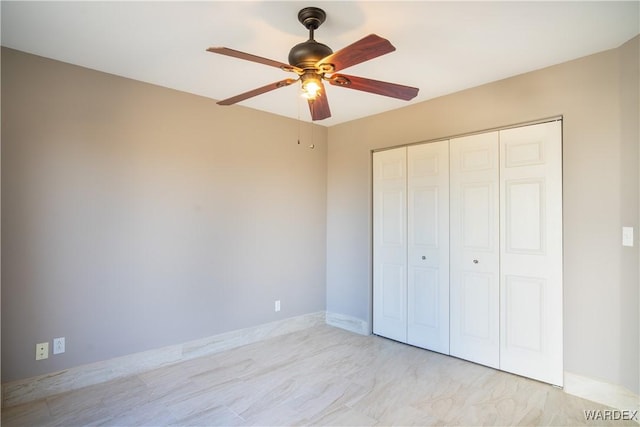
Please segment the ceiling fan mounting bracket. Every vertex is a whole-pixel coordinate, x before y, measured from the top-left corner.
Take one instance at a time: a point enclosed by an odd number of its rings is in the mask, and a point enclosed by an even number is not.
[[[334,64],[328,63],[323,63],[317,66],[317,68],[319,73],[323,74],[327,73],[330,74],[334,72],[335,68]]]
[[[317,29],[325,21],[326,17],[326,13],[322,9],[315,7],[307,7],[300,10],[298,14],[298,19],[302,25],[306,28],[311,31]]]
[[[283,81],[281,81],[276,83],[277,88],[288,86],[296,82],[298,80],[296,79],[287,79]]]
[[[329,78],[330,82],[335,85],[340,86],[349,86],[353,83],[346,76],[340,75],[336,75]]]

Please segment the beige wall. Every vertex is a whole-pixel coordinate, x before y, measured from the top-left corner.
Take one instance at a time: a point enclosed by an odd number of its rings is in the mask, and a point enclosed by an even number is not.
[[[621,301],[622,307],[620,311],[621,335],[623,339],[621,366],[640,364],[640,337],[636,340],[632,339],[634,334],[640,334],[640,275],[639,271],[640,263],[640,245],[638,229],[640,222],[640,199],[638,195],[640,188],[640,177],[638,156],[640,151],[640,37],[636,37],[620,48],[620,66],[621,151],[621,207],[620,218],[623,226],[634,226],[634,248],[627,247],[623,248],[621,260],[622,282],[629,285],[622,288]],[[640,375],[640,367],[637,374]]]
[[[302,125],[301,145],[297,144],[299,122],[241,107],[219,107],[215,101],[13,51],[2,49],[2,381],[6,382],[122,355],[183,342],[270,321],[325,309],[326,127]],[[35,343],[66,336],[66,354],[35,362]],[[282,312],[274,313],[275,299],[281,299]],[[316,149],[307,148],[312,135]]]
[[[302,145],[297,145],[298,122],[240,107],[220,108],[211,100],[108,75],[6,49],[2,49],[2,382],[219,333],[276,319],[326,309],[338,313],[369,321],[371,316],[370,153],[372,149],[452,136],[559,115],[564,115],[565,370],[626,386],[637,392],[640,379],[638,344],[640,337],[638,277],[640,270],[638,249],[620,246],[621,225],[639,227],[638,137],[638,37],[621,48],[443,97],[385,114],[328,128],[313,127],[314,151],[307,148],[311,128],[303,126]],[[66,335],[67,354],[41,362],[32,361],[34,343]],[[273,299],[282,299],[283,311],[277,316],[273,311]]]
[[[370,154],[373,149],[447,137],[536,120],[559,115],[563,115],[564,257],[564,370],[625,386],[635,392],[639,391],[638,352],[638,249],[621,247],[621,228],[623,224],[638,227],[638,138],[632,132],[638,125],[637,111],[629,111],[634,101],[637,107],[638,53],[637,38],[624,47],[460,92],[384,114],[329,128],[327,220],[327,310],[371,321],[371,224],[370,220],[371,168]],[[625,95],[631,91],[636,94],[635,98]]]

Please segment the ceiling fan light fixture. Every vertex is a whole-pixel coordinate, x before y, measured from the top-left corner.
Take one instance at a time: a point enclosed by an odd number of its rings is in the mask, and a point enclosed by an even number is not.
[[[321,77],[314,73],[306,73],[301,76],[302,84],[302,88],[303,94],[302,96],[310,100],[315,100],[319,95],[321,91],[322,87],[320,78]]]
[[[319,96],[321,87],[315,82],[310,82],[308,83],[302,87],[303,91],[303,95],[302,96],[310,100],[314,100]]]

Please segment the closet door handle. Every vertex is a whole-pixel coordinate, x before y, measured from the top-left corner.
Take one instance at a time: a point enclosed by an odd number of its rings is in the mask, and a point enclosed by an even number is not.
[[[422,260],[426,260],[426,256],[423,255],[421,258]]]
[[[473,262],[474,264],[478,264],[480,262],[476,259],[474,259]]]

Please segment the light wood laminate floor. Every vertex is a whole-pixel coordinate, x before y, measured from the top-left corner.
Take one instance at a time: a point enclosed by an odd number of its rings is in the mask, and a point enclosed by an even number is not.
[[[169,425],[279,425],[604,425],[603,421],[586,421],[583,410],[608,409],[601,405],[572,396],[555,387],[453,358],[373,336],[362,336],[329,326],[319,326],[182,363],[2,410],[2,426],[50,426],[104,425],[108,426]],[[630,421],[610,421],[610,426],[638,425]]]

